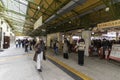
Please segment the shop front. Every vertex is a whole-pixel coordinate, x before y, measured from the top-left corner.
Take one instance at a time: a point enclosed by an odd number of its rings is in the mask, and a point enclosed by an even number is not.
[[[4,18],[0,18],[0,49],[3,49],[3,48],[5,49],[10,47],[10,43],[11,41],[10,41],[11,40],[11,35],[12,37],[15,37],[14,33],[12,33],[10,25],[4,20]],[[12,33],[12,34],[11,33]]]
[[[102,38],[106,39],[108,42],[107,48],[104,50],[103,48],[105,47],[102,47],[101,46],[102,50],[100,50],[99,54],[103,56],[104,55],[105,55],[105,59],[110,60],[108,59],[112,59],[115,60],[120,61],[120,50],[119,52],[120,48],[120,20],[114,20],[116,21],[111,21],[103,23],[98,24],[97,26],[98,30],[106,30],[107,32],[107,34],[102,34]]]

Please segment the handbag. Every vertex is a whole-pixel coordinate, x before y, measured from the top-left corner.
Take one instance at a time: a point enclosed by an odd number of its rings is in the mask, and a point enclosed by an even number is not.
[[[37,49],[36,52],[37,53],[41,53],[41,50]]]
[[[41,48],[39,43],[36,48],[36,52],[35,50],[36,53],[41,53]]]

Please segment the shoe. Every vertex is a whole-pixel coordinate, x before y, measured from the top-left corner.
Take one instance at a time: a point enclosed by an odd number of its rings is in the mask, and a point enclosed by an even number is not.
[[[80,64],[80,66],[83,66],[83,64]]]
[[[77,63],[81,66],[85,65],[83,64]]]
[[[40,69],[37,70],[40,72],[42,72],[42,70]]]

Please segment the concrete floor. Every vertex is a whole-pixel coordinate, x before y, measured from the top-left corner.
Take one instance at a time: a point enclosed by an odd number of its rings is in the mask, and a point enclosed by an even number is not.
[[[60,69],[57,67],[52,63],[49,60],[43,61],[43,72],[41,73],[36,70],[36,63],[32,60],[34,51],[30,51],[27,53],[25,53],[23,48],[15,48],[15,46],[12,47],[8,49],[6,49],[2,52],[0,52],[0,80],[75,80],[72,78]],[[59,53],[59,55],[54,55],[54,57],[58,59],[68,65],[80,72],[90,77],[94,80],[120,80],[120,63],[118,62],[102,60],[96,57],[85,57],[85,62],[84,66],[79,66],[77,63],[77,54],[73,53],[72,52],[69,56],[69,59],[67,60],[63,58],[62,53]],[[53,51],[51,50],[47,50],[47,54],[53,56]]]
[[[60,55],[53,55],[53,50],[49,50],[51,51],[47,52],[47,54],[53,56],[66,64],[80,72],[90,77],[94,80],[120,80],[120,62],[116,62],[111,60],[110,61],[104,60],[102,60],[97,57],[85,57],[85,61],[83,62],[85,62],[84,66],[77,65],[79,64],[77,62],[78,58],[76,53],[73,53],[69,54],[69,58],[68,60],[64,59],[62,55],[64,54],[60,53],[58,54]]]
[[[38,72],[36,69],[36,63],[32,60],[33,56],[33,51],[30,51],[27,53],[24,52],[24,49],[20,48],[15,48],[15,46],[12,47],[8,49],[6,49],[2,52],[0,52],[0,80],[75,80],[72,78],[64,72],[49,61],[50,60],[43,61],[42,65],[43,67],[42,72]]]

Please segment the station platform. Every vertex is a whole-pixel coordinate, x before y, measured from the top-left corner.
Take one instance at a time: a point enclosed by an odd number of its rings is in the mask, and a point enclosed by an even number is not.
[[[29,51],[26,53],[23,48],[15,48],[15,46],[10,47],[12,48],[6,49],[2,52],[0,52],[0,80],[119,80],[120,78],[120,71],[119,66],[120,68],[120,63],[112,61],[100,60],[99,58],[95,57],[86,57],[85,55],[85,62],[84,66],[81,66],[77,64],[77,54],[75,53],[70,53],[69,55],[69,59],[64,59],[62,55],[63,55],[61,51],[58,55],[54,55],[53,50],[48,48],[46,52],[47,60],[43,61],[42,64],[42,72],[38,72],[36,69],[36,64],[33,60],[34,51]]]
[[[33,60],[33,51],[29,51],[28,53],[25,53],[23,48],[18,48],[12,47],[8,49],[6,49],[2,52],[0,52],[0,80],[74,80],[74,79],[59,68],[48,60],[44,61],[43,61],[42,65],[43,63],[42,68],[42,72],[38,72],[36,68],[36,64]]]

